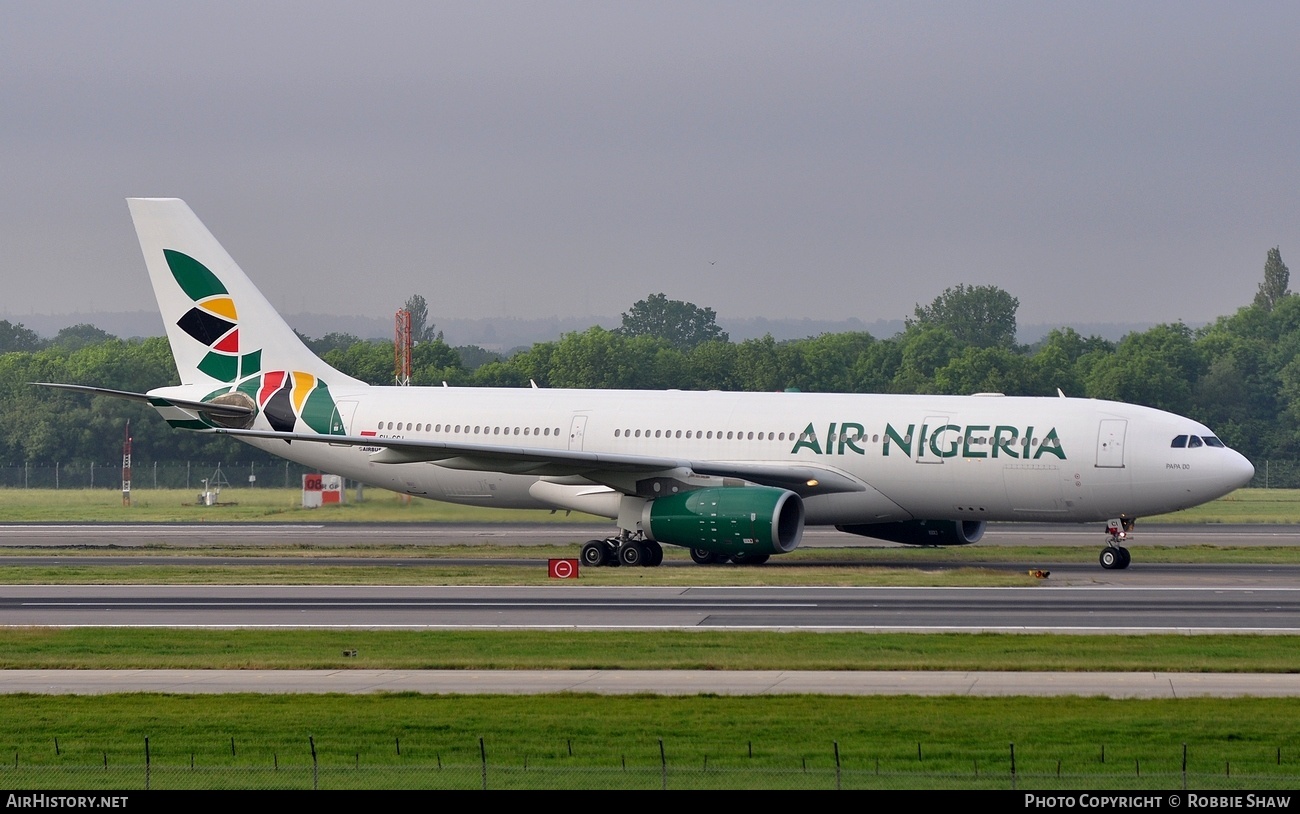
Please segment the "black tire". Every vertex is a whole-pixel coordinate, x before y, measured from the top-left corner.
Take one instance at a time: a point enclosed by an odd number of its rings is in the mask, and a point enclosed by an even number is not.
[[[1121,558],[1120,564],[1117,566],[1119,570],[1127,569],[1131,563],[1131,555],[1128,549],[1122,547],[1117,550],[1120,552]]]
[[[1108,547],[1103,549],[1099,557],[1099,561],[1102,568],[1106,570],[1112,570],[1123,567],[1120,564],[1122,560],[1121,556],[1115,548]]]
[[[641,544],[645,550],[645,556],[643,564],[647,567],[656,567],[662,564],[664,555],[663,548],[659,543],[652,541],[647,541]]]
[[[638,543],[632,542],[626,542],[618,549],[618,557],[620,564],[630,567],[635,567],[643,565],[646,557],[643,549]]]
[[[696,563],[702,565],[707,565],[716,564],[718,561],[714,553],[705,549],[691,548],[690,553],[691,559]]]
[[[598,567],[604,565],[606,560],[606,546],[604,542],[599,540],[590,540],[581,547],[580,558],[582,565],[589,567]]]
[[[762,554],[739,553],[731,556],[731,561],[739,565],[760,565],[768,561],[770,555]]]

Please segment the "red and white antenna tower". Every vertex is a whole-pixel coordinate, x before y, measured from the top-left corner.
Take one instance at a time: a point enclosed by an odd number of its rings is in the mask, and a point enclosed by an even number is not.
[[[396,312],[395,349],[395,383],[400,386],[409,386],[411,379],[411,351],[413,345],[411,327],[411,312],[406,309],[401,309]]]
[[[127,508],[131,507],[131,454],[132,438],[130,432],[128,419],[126,424],[122,463],[122,496],[123,506]]]

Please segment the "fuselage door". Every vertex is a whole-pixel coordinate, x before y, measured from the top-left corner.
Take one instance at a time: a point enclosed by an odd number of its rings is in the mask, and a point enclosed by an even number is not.
[[[574,415],[572,419],[569,438],[568,448],[571,450],[582,450],[586,424],[588,416],[584,415]]]
[[[341,401],[336,404],[337,418],[344,434],[354,435],[359,433],[359,429],[352,426],[353,421],[358,402],[354,401]],[[333,429],[334,424],[332,420],[331,425]]]
[[[1117,419],[1104,419],[1100,421],[1097,445],[1096,466],[1100,468],[1124,468],[1124,443],[1127,424],[1127,420]]]
[[[949,425],[949,420],[947,416],[930,416],[925,418],[918,434],[914,460],[918,463],[940,464],[944,461],[944,456],[952,429]]]

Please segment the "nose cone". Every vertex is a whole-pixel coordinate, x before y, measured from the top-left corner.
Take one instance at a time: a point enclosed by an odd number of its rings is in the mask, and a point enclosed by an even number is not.
[[[1255,469],[1249,460],[1232,449],[1233,459],[1225,469],[1225,480],[1231,484],[1232,489],[1246,487],[1251,481],[1255,474]]]
[[[1249,484],[1254,477],[1255,469],[1248,459],[1234,450],[1225,448],[1215,450],[1215,459],[1210,467],[1203,468],[1193,481],[1187,484],[1187,496],[1193,497],[1192,502],[1185,504],[1184,507],[1202,504],[1225,496]]]
[[[1204,450],[1214,453],[1212,461],[1206,455],[1206,463],[1211,465],[1202,468],[1187,484],[1187,496],[1193,496],[1193,501],[1185,506],[1199,505],[1227,495],[1240,488],[1247,486],[1253,480],[1255,469],[1249,460],[1234,450],[1227,448]],[[1196,473],[1192,469],[1189,474]]]

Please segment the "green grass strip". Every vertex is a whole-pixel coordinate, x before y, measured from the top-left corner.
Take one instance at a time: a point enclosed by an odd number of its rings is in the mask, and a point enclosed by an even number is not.
[[[607,525],[610,521],[585,514],[543,510],[511,510],[459,505],[403,496],[383,489],[366,488],[362,502],[355,499],[355,490],[347,493],[345,503],[310,509],[303,509],[300,489],[228,488],[222,491],[217,506],[203,506],[197,501],[198,486],[194,490],[172,489],[134,489],[131,506],[123,507],[120,491],[112,489],[0,489],[0,522],[101,522],[124,523],[152,522],[215,523],[252,522],[329,523],[426,523],[433,522],[598,523]]]
[[[479,564],[451,566],[335,566],[257,565],[169,566],[137,565],[114,567],[51,562],[48,566],[4,566],[0,557],[0,584],[20,585],[45,584],[360,585],[465,585],[522,586],[555,584],[548,576],[544,559],[531,566],[489,568]],[[855,586],[944,586],[1011,587],[1037,584],[1028,574],[999,572],[986,569],[956,568],[928,571],[906,568],[873,568],[849,567],[777,571],[759,568],[703,569],[625,569],[603,568],[584,571],[580,583],[587,586],[753,586],[776,585]]]
[[[320,762],[325,766],[478,765],[480,737],[494,765],[572,767],[659,766],[659,739],[672,767],[698,769],[703,765],[761,770],[834,767],[834,742],[845,770],[894,772],[1008,772],[1011,743],[1015,743],[1018,771],[1052,773],[1060,760],[1065,772],[1087,774],[1126,772],[1175,773],[1181,769],[1182,743],[1189,746],[1189,771],[1222,774],[1227,762],[1240,774],[1300,776],[1300,699],[1205,699],[1116,701],[1081,698],[754,697],[434,696],[187,696],[136,694],[92,697],[0,696],[0,756],[21,766],[142,766],[146,735],[154,767],[272,766],[310,765],[308,738],[314,738]]]
[[[115,489],[0,489],[0,522],[45,522],[54,519],[67,522],[239,522],[259,521],[314,522],[583,522],[608,525],[609,521],[577,513],[509,510],[456,505],[421,499],[409,499],[378,488],[366,488],[363,501],[355,501],[355,490],[348,492],[346,504],[315,509],[301,509],[301,492],[295,489],[230,487],[221,492],[221,506],[199,506],[195,489],[135,489],[131,508],[123,507],[120,492]],[[1140,522],[1287,524],[1300,523],[1300,489],[1244,489],[1202,506],[1158,517],[1142,518]]]
[[[415,631],[95,629],[0,628],[0,669],[521,669],[922,670],[1238,672],[1292,673],[1300,670],[1300,636],[1182,635],[1117,636],[1093,635],[802,633],[695,631],[622,632],[611,631]],[[356,649],[357,657],[343,655]]]

